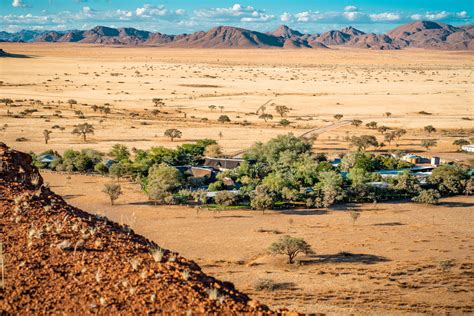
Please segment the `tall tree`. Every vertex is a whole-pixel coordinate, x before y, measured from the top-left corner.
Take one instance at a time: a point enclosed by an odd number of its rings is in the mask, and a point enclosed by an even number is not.
[[[173,128],[172,129],[168,129],[164,132],[164,136],[166,136],[170,138],[172,142],[173,142],[175,138],[181,138],[182,134],[182,132],[177,129]]]
[[[48,143],[50,139],[50,134],[53,132],[51,131],[46,129],[43,131],[44,141],[45,139],[45,144],[49,144]]]
[[[90,124],[86,122],[86,123],[75,125],[73,130],[72,133],[73,134],[82,136],[84,142],[88,141],[87,140],[87,135],[92,134],[94,134],[94,129],[93,125]]]
[[[436,128],[435,128],[431,125],[426,126],[424,127],[424,131],[430,135],[432,133],[436,132]]]
[[[283,105],[277,105],[275,108],[276,112],[282,117],[284,117],[288,112],[289,114],[290,110],[287,106]]]

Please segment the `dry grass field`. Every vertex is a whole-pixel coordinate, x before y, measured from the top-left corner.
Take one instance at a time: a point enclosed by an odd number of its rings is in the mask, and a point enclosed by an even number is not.
[[[468,314],[474,312],[473,305],[474,241],[473,237],[474,201],[472,197],[459,197],[443,199],[441,205],[428,207],[410,203],[394,203],[346,205],[324,210],[268,211],[264,213],[247,210],[230,210],[217,213],[180,206],[153,206],[137,185],[121,182],[124,193],[115,206],[111,206],[106,195],[99,193],[107,179],[87,176],[71,176],[43,173],[46,182],[69,203],[86,211],[106,216],[112,220],[130,225],[135,231],[184,256],[193,259],[209,274],[234,283],[236,287],[271,307],[286,307],[303,312],[323,312],[331,315],[340,314],[374,315],[389,314]],[[272,257],[266,251],[270,244],[285,234],[302,237],[314,248],[316,256],[302,257],[300,266],[286,265],[284,256]],[[273,291],[257,291],[254,286],[262,279],[270,279],[276,283],[277,289]],[[361,217],[353,224],[347,209],[361,210]]]
[[[311,129],[327,126],[333,123],[335,114],[344,114],[339,127],[327,129],[314,145],[316,150],[332,152],[345,151],[349,145],[343,139],[346,135],[363,134],[379,134],[364,127],[356,128],[344,122],[358,118],[364,122],[376,121],[381,125],[406,129],[409,133],[398,142],[398,148],[415,151],[423,150],[419,145],[420,139],[428,137],[422,131],[423,126],[432,125],[439,130],[429,138],[437,138],[440,144],[431,151],[449,159],[464,159],[465,155],[454,153],[456,147],[451,144],[455,138],[472,136],[474,92],[472,86],[474,60],[472,52],[427,51],[423,50],[377,51],[339,49],[329,50],[216,50],[139,48],[68,44],[31,44],[3,43],[2,48],[11,53],[24,55],[31,58],[4,58],[0,60],[0,96],[15,100],[11,113],[17,114],[27,109],[38,110],[22,118],[6,117],[7,107],[0,104],[0,121],[9,126],[0,133],[0,137],[16,149],[39,151],[51,148],[60,152],[70,147],[81,148],[88,147],[106,151],[114,144],[119,142],[129,146],[144,149],[158,145],[170,146],[206,137],[218,140],[227,153],[231,154],[251,145],[256,141],[265,141],[277,135],[292,132],[298,135]],[[72,126],[86,121],[97,127],[95,133],[85,145],[78,136],[71,135]],[[287,118],[292,123],[287,128],[279,124],[280,118],[273,108],[277,105],[286,105],[292,109]],[[169,127],[176,127],[183,132],[183,137],[172,144],[162,133]],[[275,118],[264,123],[255,113],[262,104],[267,104],[267,111]],[[49,145],[44,144],[42,131],[56,125],[63,129],[53,129]],[[107,115],[92,111],[92,106],[110,106],[111,113]],[[153,105],[152,98],[162,98],[166,106],[157,108]],[[219,115],[229,115],[231,123],[222,124],[217,122]],[[79,103],[71,107],[65,102],[72,98]],[[14,142],[19,137],[27,138],[25,142]],[[385,148],[396,149],[393,142]],[[385,117],[385,112],[390,112],[392,117]],[[430,114],[420,114],[421,110]],[[161,112],[152,114],[157,109]]]
[[[402,51],[376,51],[349,49],[314,50],[288,50],[266,49],[233,50],[171,49],[147,47],[120,47],[72,44],[2,43],[1,49],[24,58],[0,58],[0,98],[12,98],[13,105],[0,104],[0,141],[23,152],[91,148],[106,152],[117,142],[140,150],[160,145],[170,147],[204,138],[216,139],[227,154],[231,155],[249,147],[257,141],[267,141],[277,135],[291,133],[298,135],[314,130],[319,134],[313,150],[327,152],[331,155],[350,150],[346,136],[369,134],[384,139],[379,132],[364,127],[370,121],[393,128],[403,128],[408,132],[401,139],[386,146],[382,150],[426,151],[420,145],[421,139],[432,138],[439,142],[429,154],[452,160],[465,160],[474,156],[457,152],[454,139],[474,137],[474,91],[473,87],[474,53],[407,49]],[[443,199],[441,205],[430,207],[404,202],[373,205],[339,205],[329,209],[256,212],[248,210],[234,210],[217,213],[180,206],[152,206],[137,184],[121,182],[124,193],[113,207],[101,191],[107,178],[76,175],[70,176],[43,172],[45,181],[71,204],[91,213],[103,214],[115,221],[128,224],[138,233],[199,263],[207,273],[234,283],[238,288],[272,307],[286,307],[303,312],[321,312],[331,314],[468,314],[474,312],[474,239],[474,199],[462,196]],[[313,257],[302,257],[301,265],[286,265],[283,257],[271,257],[265,251],[271,243],[286,234],[304,238],[317,251]],[[95,133],[84,142],[79,136],[72,134],[73,126],[85,122],[95,125]],[[276,105],[284,105],[292,109],[285,118],[291,122],[289,126],[279,124],[281,118],[275,111]],[[254,286],[262,279],[273,280],[277,288],[273,291],[259,291]],[[172,141],[163,135],[168,127],[182,130],[182,138]],[[274,119],[265,122],[255,113],[263,104]],[[361,210],[361,216],[354,224],[347,210]],[[52,130],[50,142],[45,144],[43,134],[44,129]],[[438,130],[428,136],[422,129],[429,124]],[[216,120],[222,115],[228,115],[232,122],[221,123]],[[363,120],[363,125],[357,128],[349,123],[355,119]],[[165,105],[155,107],[152,98],[160,98]],[[102,113],[93,106],[110,108],[110,113]],[[344,115],[339,122],[333,116],[337,114]],[[68,105],[72,98],[78,104]]]

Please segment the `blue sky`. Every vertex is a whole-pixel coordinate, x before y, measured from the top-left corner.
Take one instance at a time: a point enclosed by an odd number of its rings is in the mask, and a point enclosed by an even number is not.
[[[171,34],[184,33],[207,29],[219,25],[232,25],[262,31],[274,30],[278,25],[285,24],[300,31],[312,33],[341,28],[350,25],[365,31],[381,33],[401,24],[418,20],[432,20],[456,25],[473,24],[474,0],[410,0],[387,1],[373,0],[335,0],[329,1],[305,0],[280,1],[276,0],[244,1],[235,0],[231,1],[149,0],[0,0],[0,30],[13,31],[24,29],[56,30],[87,29],[99,25],[118,27],[125,26]]]

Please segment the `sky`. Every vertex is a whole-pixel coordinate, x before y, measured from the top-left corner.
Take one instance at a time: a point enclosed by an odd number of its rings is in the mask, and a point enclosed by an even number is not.
[[[311,0],[294,0],[290,1],[268,0],[251,1],[169,0],[42,0],[0,0],[0,30],[12,32],[24,29],[55,30],[89,29],[98,25],[113,27],[128,27],[170,34],[188,33],[208,29],[220,25],[231,25],[259,31],[271,31],[284,24],[302,32],[311,33],[322,32],[332,29],[340,29],[350,25],[367,32],[383,33],[401,24],[421,20],[431,20],[456,25],[473,24],[474,0],[352,0],[333,0],[329,1]]]

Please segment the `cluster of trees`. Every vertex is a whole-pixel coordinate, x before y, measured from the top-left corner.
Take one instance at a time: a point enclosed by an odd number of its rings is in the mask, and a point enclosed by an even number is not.
[[[63,155],[61,155],[57,152],[51,150],[43,152],[38,156],[32,153],[36,166],[40,168],[47,168],[58,171],[79,172],[88,172],[92,171],[97,170],[99,165],[103,163],[104,154],[98,151],[91,149],[84,149],[80,151],[70,149],[65,151]],[[56,157],[57,159],[47,164],[41,162],[37,158],[44,155],[50,155]]]
[[[416,176],[409,173],[404,173],[392,178],[384,179],[384,185],[375,185],[383,179],[377,170],[410,168],[412,164],[390,156],[376,155],[364,151],[364,146],[357,151],[344,155],[339,166],[333,166],[324,154],[313,153],[311,141],[290,134],[278,136],[266,143],[256,143],[245,155],[245,160],[235,169],[224,171],[211,178],[195,178],[180,171],[176,166],[194,166],[202,164],[205,155],[222,153],[216,141],[205,139],[192,144],[184,144],[174,149],[162,147],[154,147],[148,150],[133,150],[133,160],[128,147],[119,144],[115,145],[107,155],[113,160],[112,164],[104,165],[104,155],[94,150],[67,151],[49,166],[54,169],[72,171],[93,171],[110,174],[118,178],[128,176],[139,181],[151,200],[157,203],[172,204],[194,202],[200,204],[209,203],[207,192],[218,192],[213,199],[218,206],[248,205],[254,209],[263,211],[281,206],[328,207],[338,201],[374,201],[395,198],[414,198],[415,202],[436,203],[440,196],[456,194],[471,194],[473,183],[466,170],[456,165],[444,165],[436,168],[423,187]],[[234,183],[233,191],[229,191],[225,183]]]

